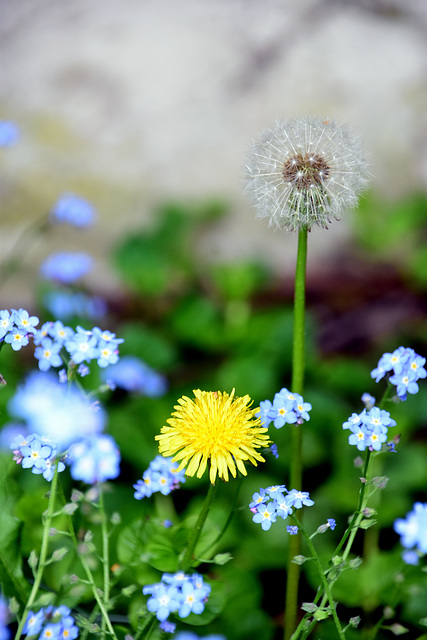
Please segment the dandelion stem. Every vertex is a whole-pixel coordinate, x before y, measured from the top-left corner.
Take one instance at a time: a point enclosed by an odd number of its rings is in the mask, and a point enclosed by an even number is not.
[[[294,302],[294,314],[292,372],[292,393],[303,394],[305,362],[305,301],[306,279],[307,245],[307,227],[303,227],[299,232],[295,279]],[[300,534],[290,537],[289,546],[287,572],[286,599],[284,639],[289,640],[294,632],[296,625],[298,598],[298,589],[300,566],[292,562],[293,557],[299,554],[301,543]],[[302,429],[297,425],[291,428],[291,445],[292,449],[290,475],[291,488],[302,489]]]
[[[189,540],[187,547],[179,565],[179,569],[185,572],[191,567],[194,559],[194,551],[214,499],[218,485],[210,484],[209,489],[196,523]]]
[[[226,532],[232,520],[235,513],[238,497],[242,484],[243,478],[244,477],[240,475],[237,487],[234,496],[230,511],[226,521],[216,538],[209,546],[204,549],[200,555],[201,558],[206,558],[206,554],[219,543],[223,536]]]

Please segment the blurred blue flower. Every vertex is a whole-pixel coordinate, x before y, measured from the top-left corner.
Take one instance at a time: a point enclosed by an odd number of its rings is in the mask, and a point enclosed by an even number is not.
[[[279,458],[279,455],[278,448],[277,444],[272,444],[269,449],[272,455],[277,459]]]
[[[0,597],[0,640],[7,640],[10,638],[11,634],[10,630],[7,625],[9,621],[9,611],[8,604],[1,594]]]
[[[409,549],[414,548],[423,554],[427,553],[427,503],[415,502],[412,510],[407,514],[405,519],[399,518],[394,521],[393,528],[401,537],[400,541],[403,547]]]
[[[98,434],[103,430],[106,416],[104,411],[98,405],[95,409],[90,402],[75,385],[62,385],[58,380],[56,375],[36,371],[30,374],[27,378],[17,389],[7,405],[10,414],[24,420],[29,432],[52,438],[57,444],[60,451],[65,450],[72,442],[87,436]]]
[[[93,265],[93,258],[89,255],[83,252],[60,252],[52,254],[45,259],[40,268],[40,274],[46,279],[60,282],[64,284],[69,284],[74,282],[88,273]]]
[[[107,309],[106,302],[99,297],[93,297],[82,293],[78,293],[70,291],[66,291],[54,290],[47,293],[43,298],[43,303],[47,310],[55,317],[64,321],[74,317],[89,318],[94,320],[105,316]]]
[[[298,533],[298,527],[294,525],[287,525],[287,532],[291,535],[297,535]]]
[[[117,478],[120,473],[120,451],[114,439],[109,435],[95,435],[72,444],[69,449],[67,458],[67,462],[70,466],[70,472],[73,479],[82,481],[88,484],[93,484]]]
[[[167,381],[163,376],[152,369],[137,357],[125,355],[121,357],[120,361],[116,364],[109,366],[101,372],[101,378],[107,384],[113,383],[116,386],[127,391],[141,394],[150,397],[160,397],[167,391]]]
[[[66,223],[78,227],[86,227],[90,226],[95,222],[96,214],[94,207],[87,201],[80,197],[70,193],[66,193],[61,196],[52,209],[50,213],[50,217],[53,222]]]
[[[406,564],[411,565],[418,565],[419,563],[420,558],[417,552],[412,550],[409,550],[402,553],[402,558]]]
[[[166,620],[165,622],[160,623],[159,628],[166,633],[174,633],[176,628],[176,624],[170,622]]]
[[[19,137],[19,130],[17,126],[13,122],[9,121],[0,121],[0,147],[6,147],[13,146],[17,141]]]

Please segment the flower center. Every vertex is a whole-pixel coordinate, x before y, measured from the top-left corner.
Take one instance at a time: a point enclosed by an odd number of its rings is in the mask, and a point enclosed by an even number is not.
[[[300,190],[305,190],[322,184],[324,180],[329,178],[330,168],[322,156],[315,154],[304,154],[306,155],[297,154],[286,161],[283,165],[282,175],[285,181]]]

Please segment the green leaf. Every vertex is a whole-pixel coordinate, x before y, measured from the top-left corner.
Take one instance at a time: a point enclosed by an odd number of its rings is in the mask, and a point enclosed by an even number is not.
[[[252,262],[234,262],[227,264],[218,264],[213,267],[212,274],[215,284],[223,297],[229,300],[244,300],[255,293],[267,280],[268,274],[265,265]]]
[[[22,561],[19,551],[18,541],[21,531],[21,524],[17,518],[12,515],[12,510],[18,494],[18,489],[15,483],[8,473],[9,461],[1,456],[0,461],[0,510],[1,516],[0,539],[0,580],[3,592],[6,597],[14,596],[22,605],[26,603],[29,587],[23,575],[22,568]]]

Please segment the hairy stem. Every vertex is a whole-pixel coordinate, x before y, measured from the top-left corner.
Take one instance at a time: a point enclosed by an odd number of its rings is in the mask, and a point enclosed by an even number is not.
[[[299,394],[303,393],[305,363],[305,301],[306,279],[307,245],[307,228],[302,228],[299,233],[295,279],[294,302],[294,315],[292,365],[292,383],[291,392]],[[301,538],[299,534],[290,538],[287,571],[284,640],[289,640],[294,632],[296,625],[298,601],[298,589],[300,570],[300,566],[292,562],[293,557],[299,554],[301,546]],[[291,427],[291,454],[290,483],[291,488],[302,489],[302,431],[300,426],[296,425]]]
[[[43,533],[39,559],[37,566],[37,570],[33,586],[30,593],[28,600],[21,618],[15,636],[15,640],[17,640],[21,637],[23,628],[27,619],[29,611],[30,611],[37,596],[41,581],[44,568],[46,563],[48,548],[49,534],[54,513],[55,501],[58,482],[58,470],[56,466],[54,475],[51,484],[49,495],[48,507],[44,523]]]
[[[194,551],[200,536],[207,517],[213,502],[217,489],[217,485],[210,484],[208,492],[189,540],[187,547],[179,565],[179,569],[185,572],[190,568],[194,559]]]

